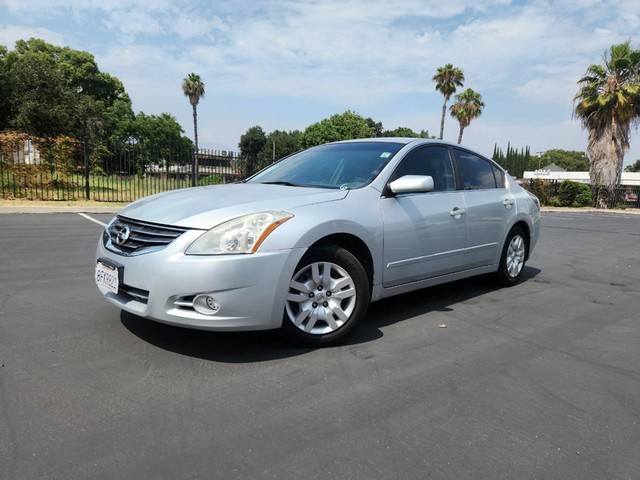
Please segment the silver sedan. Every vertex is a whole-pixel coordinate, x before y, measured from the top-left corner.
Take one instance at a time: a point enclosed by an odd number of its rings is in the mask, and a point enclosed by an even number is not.
[[[225,331],[279,329],[286,338],[300,345],[317,346],[332,344],[342,338],[364,318],[370,303],[387,297],[480,274],[492,274],[500,286],[517,284],[539,235],[540,203],[494,162],[468,149],[442,141],[404,138],[377,138],[333,143],[311,148],[287,157],[241,183],[171,191],[147,197],[128,205],[108,224],[97,247],[95,279],[101,293],[121,309],[157,321],[196,329]]]

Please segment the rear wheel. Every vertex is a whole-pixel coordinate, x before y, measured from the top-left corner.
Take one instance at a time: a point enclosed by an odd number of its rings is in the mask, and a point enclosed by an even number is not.
[[[335,343],[349,333],[366,314],[370,297],[370,289],[366,272],[355,256],[345,249],[334,245],[328,245],[312,250],[305,255],[298,265],[289,285],[289,291],[286,299],[284,316],[281,331],[285,338],[297,344],[305,346],[325,346]]]
[[[502,286],[510,286],[516,284],[520,279],[525,265],[525,261],[527,253],[527,243],[525,234],[521,227],[516,226],[512,228],[507,237],[503,250],[498,270],[495,275],[496,281]]]

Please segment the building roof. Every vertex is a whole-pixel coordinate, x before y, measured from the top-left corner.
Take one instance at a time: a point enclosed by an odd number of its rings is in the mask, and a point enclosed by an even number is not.
[[[563,168],[559,166],[554,163],[551,164],[544,167],[544,170],[546,170],[554,172],[566,172],[566,169]]]

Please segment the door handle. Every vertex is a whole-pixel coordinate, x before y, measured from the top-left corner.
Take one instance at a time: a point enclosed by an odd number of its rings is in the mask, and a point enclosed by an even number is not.
[[[466,213],[466,209],[461,209],[457,207],[450,212],[450,214],[453,218],[454,217],[460,216]]]

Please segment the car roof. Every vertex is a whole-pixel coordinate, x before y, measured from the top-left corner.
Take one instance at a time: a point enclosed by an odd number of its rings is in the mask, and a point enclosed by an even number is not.
[[[346,143],[375,142],[400,143],[406,145],[412,143],[435,144],[440,144],[454,146],[462,146],[449,141],[437,139],[433,139],[410,137],[372,137],[370,138],[366,138],[346,140],[334,142],[330,142],[335,144]]]
[[[418,145],[444,145],[453,147],[457,147],[477,155],[490,161],[501,170],[508,173],[508,171],[492,159],[473,149],[457,143],[445,140],[409,137],[373,137],[371,138],[367,138],[347,140],[332,142],[325,144],[326,145],[334,144],[357,143],[369,143],[376,142],[399,143],[405,145],[413,144]]]

